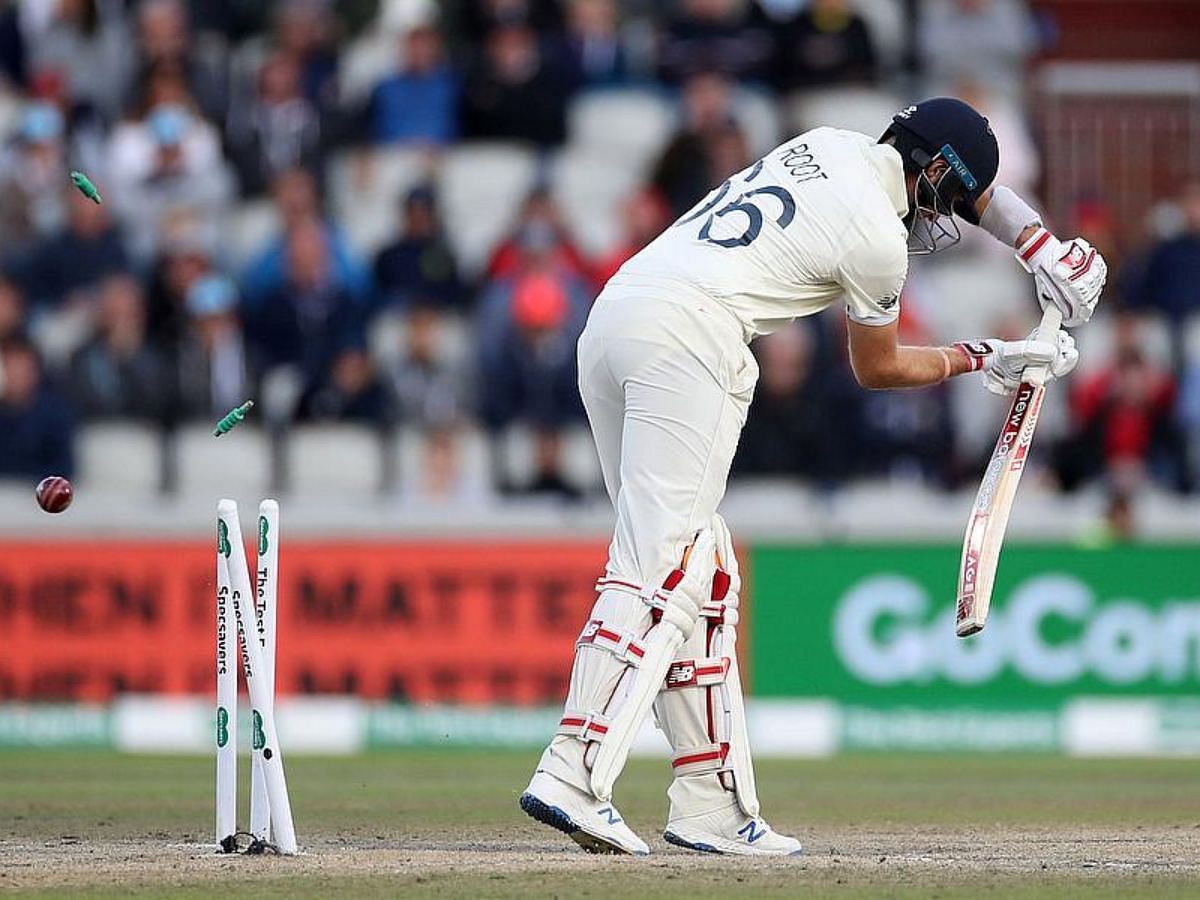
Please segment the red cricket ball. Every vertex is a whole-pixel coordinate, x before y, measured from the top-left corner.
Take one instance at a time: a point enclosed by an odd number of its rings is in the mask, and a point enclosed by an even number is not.
[[[35,494],[39,506],[48,513],[60,513],[66,510],[72,502],[73,496],[73,489],[69,480],[61,476],[50,476],[43,479],[37,486]]]

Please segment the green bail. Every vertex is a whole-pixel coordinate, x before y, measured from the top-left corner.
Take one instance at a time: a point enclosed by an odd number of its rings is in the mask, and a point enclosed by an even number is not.
[[[98,205],[102,203],[102,199],[98,190],[95,186],[85,174],[79,171],[71,171],[70,176],[71,180],[84,196],[90,199]]]
[[[248,400],[243,404],[233,409],[217,422],[212,433],[215,437],[219,437],[229,432],[243,421],[254,404],[252,400]]]

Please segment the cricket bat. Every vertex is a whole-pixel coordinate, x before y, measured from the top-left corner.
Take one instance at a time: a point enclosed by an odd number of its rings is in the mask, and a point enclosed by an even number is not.
[[[1049,372],[1049,365],[1027,368],[1014,396],[974,502],[964,539],[959,573],[956,612],[956,636],[963,638],[980,632],[986,624],[998,561],[1017,488],[1023,473],[1041,409],[1045,382]],[[1063,314],[1050,303],[1044,311],[1037,333],[1037,339],[1056,344]]]

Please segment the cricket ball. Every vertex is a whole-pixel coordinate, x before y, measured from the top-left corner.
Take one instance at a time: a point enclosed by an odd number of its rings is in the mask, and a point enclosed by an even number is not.
[[[50,476],[43,479],[37,486],[35,493],[38,504],[45,512],[56,514],[65,511],[71,504],[73,497],[73,489],[69,480],[61,476]]]

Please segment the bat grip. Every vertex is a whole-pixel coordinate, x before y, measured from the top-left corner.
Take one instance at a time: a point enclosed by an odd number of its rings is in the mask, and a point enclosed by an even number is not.
[[[1062,324],[1062,313],[1055,304],[1050,303],[1044,308],[1042,317],[1036,332],[1037,340],[1046,342],[1057,346],[1058,334]],[[1025,369],[1024,380],[1037,385],[1043,385],[1049,374],[1049,364]]]

